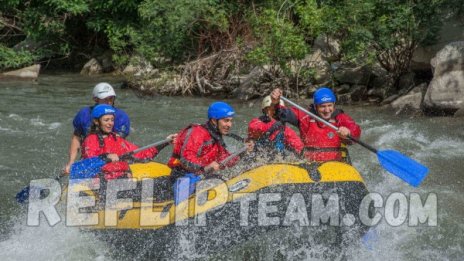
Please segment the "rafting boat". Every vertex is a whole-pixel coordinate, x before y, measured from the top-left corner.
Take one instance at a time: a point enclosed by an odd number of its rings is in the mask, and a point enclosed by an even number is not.
[[[89,213],[95,222],[84,229],[93,231],[110,243],[126,249],[150,249],[144,256],[150,257],[168,255],[173,251],[173,241],[181,234],[193,236],[196,242],[194,248],[201,252],[209,252],[243,242],[260,234],[274,229],[295,226],[314,228],[327,235],[321,227],[330,227],[336,231],[332,243],[340,242],[342,235],[347,231],[355,231],[358,238],[368,229],[358,219],[361,201],[368,192],[361,176],[355,168],[350,165],[339,162],[327,162],[322,164],[292,163],[278,163],[261,166],[248,170],[228,180],[208,179],[203,184],[204,188],[197,187],[196,193],[176,206],[172,198],[172,183],[169,176],[170,170],[166,165],[155,162],[131,165],[134,184],[133,189],[117,193],[122,201],[105,202],[96,191],[87,189],[81,184],[70,186],[71,190],[77,190],[89,197],[94,197],[97,202],[94,207],[88,207],[79,211]]]

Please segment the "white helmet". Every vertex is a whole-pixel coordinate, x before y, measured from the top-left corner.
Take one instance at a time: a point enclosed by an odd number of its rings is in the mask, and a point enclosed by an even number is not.
[[[94,87],[93,92],[93,97],[96,98],[100,99],[104,99],[111,96],[116,96],[115,92],[113,88],[109,83],[103,82],[101,83],[99,83]]]
[[[261,109],[265,109],[267,107],[271,106],[272,102],[271,96],[269,95],[265,97],[264,98],[262,101],[261,105]],[[280,100],[280,104],[281,106],[285,106],[284,102],[282,101],[284,100]]]

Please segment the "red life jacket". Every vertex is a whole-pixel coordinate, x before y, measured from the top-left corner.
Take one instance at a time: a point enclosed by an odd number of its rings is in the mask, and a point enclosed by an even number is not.
[[[303,133],[302,133],[304,145],[304,154],[307,159],[311,161],[326,161],[335,160],[339,161],[343,160],[342,151],[347,149],[344,144],[343,146],[342,139],[337,135],[336,131],[325,125],[311,118],[309,121],[301,122],[301,128],[307,130]],[[328,121],[337,127],[337,121],[333,118]]]
[[[293,125],[298,127],[300,135],[305,147],[304,149],[306,158],[311,161],[321,161],[340,160],[349,162],[345,141],[348,145],[350,141],[342,140],[335,131],[321,123],[317,122],[306,113],[294,107],[289,108],[278,105],[276,107],[277,114],[280,119]],[[351,137],[359,139],[361,133],[361,129],[351,117],[343,112],[342,110],[336,109],[332,114],[329,122],[338,127],[344,127],[349,129]],[[309,109],[315,114],[318,114],[312,104]]]
[[[181,170],[185,172],[201,173],[205,167],[214,161],[220,162],[231,154],[226,150],[226,146],[221,136],[207,124],[204,125],[192,124],[180,131],[174,145],[172,155],[168,162],[168,166],[174,169]],[[236,159],[228,162],[227,166],[232,166],[238,160]]]
[[[118,135],[113,133],[103,136],[99,134],[92,133],[86,137],[82,145],[82,159],[99,156],[103,154],[116,154],[119,156],[134,150],[138,148],[138,147]],[[121,177],[128,173],[130,170],[129,164],[124,161],[120,161],[116,162],[112,162],[105,164],[102,168],[102,172],[107,180]],[[147,159],[155,157],[158,153],[157,148],[149,148],[133,155],[133,157],[140,159]]]

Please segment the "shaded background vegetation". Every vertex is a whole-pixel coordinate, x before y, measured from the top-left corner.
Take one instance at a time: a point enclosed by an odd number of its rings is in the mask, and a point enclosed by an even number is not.
[[[308,54],[315,39],[323,35],[336,40],[342,45],[337,59],[358,64],[379,63],[390,75],[394,81],[407,72],[414,50],[419,46],[426,46],[435,43],[440,27],[445,19],[461,16],[464,9],[464,2],[457,0],[296,0],[249,1],[245,0],[224,1],[214,0],[129,0],[125,1],[103,0],[44,0],[38,1],[0,0],[0,70],[17,68],[35,63],[42,63],[47,69],[62,68],[73,70],[79,69],[89,58],[110,53],[115,69],[123,68],[127,64],[143,60],[160,69],[170,68],[224,50],[237,48],[244,53],[245,61],[251,66],[262,65],[291,76],[290,61],[304,58]],[[312,71],[308,68],[302,74],[310,77]]]

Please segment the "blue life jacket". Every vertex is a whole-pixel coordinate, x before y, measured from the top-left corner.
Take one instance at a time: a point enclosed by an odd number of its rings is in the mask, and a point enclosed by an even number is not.
[[[80,110],[76,115],[73,120],[74,132],[75,135],[81,137],[82,140],[89,134],[92,123],[91,112],[94,106],[85,107]],[[128,136],[130,132],[130,120],[128,115],[122,109],[114,108],[116,109],[114,126],[112,131],[124,138]]]

